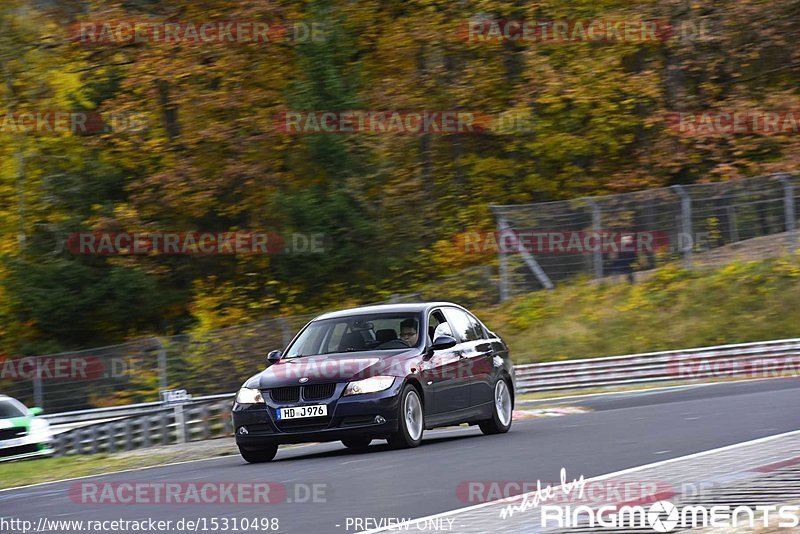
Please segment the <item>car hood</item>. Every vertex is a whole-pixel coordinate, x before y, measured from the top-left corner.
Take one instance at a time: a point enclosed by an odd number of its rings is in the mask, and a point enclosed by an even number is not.
[[[30,423],[33,418],[32,416],[17,416],[19,417],[7,418],[0,418],[0,429],[6,429],[16,427],[23,427],[28,428],[30,427]]]
[[[415,349],[401,352],[392,351],[366,352],[356,354],[350,353],[340,353],[281,360],[251,378],[245,383],[245,387],[264,389],[301,384],[300,379],[308,379],[301,382],[310,384],[332,382],[346,382],[374,376],[405,376],[415,368],[414,364],[419,358],[419,351]]]

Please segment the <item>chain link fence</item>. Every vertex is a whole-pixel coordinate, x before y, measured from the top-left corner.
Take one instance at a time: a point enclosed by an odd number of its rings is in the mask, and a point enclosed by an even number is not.
[[[267,352],[287,346],[294,334],[315,315],[303,315],[274,319],[202,333],[137,340],[118,345],[47,355],[7,359],[0,363],[0,391],[29,405],[41,407],[49,414],[138,403],[160,401],[159,392],[168,389],[187,388],[192,395],[206,395],[237,390],[246,378],[265,366]]]
[[[7,359],[0,362],[0,392],[16,398],[28,405],[40,407],[50,414],[160,401],[159,392],[170,389],[186,389],[193,396],[213,395],[238,390],[244,380],[264,368],[268,352],[275,349],[284,349],[299,330],[318,313],[277,318],[226,328],[175,336],[149,338],[111,346],[46,355]],[[416,293],[399,295],[375,304],[410,302],[425,300],[452,300],[470,305],[495,303],[499,301],[499,289],[496,269],[487,266],[469,269],[462,274],[442,278],[428,283]]]
[[[797,249],[797,217],[800,212],[800,176],[780,174],[744,180],[658,189],[632,193],[537,204],[492,207],[498,223],[498,231],[465,241],[465,247],[477,246],[487,259],[486,263],[415,287],[417,293],[395,296],[381,303],[448,300],[473,308],[496,304],[514,295],[552,287],[567,279],[582,276],[599,280],[628,271],[652,269],[672,261],[682,261],[688,266],[723,262],[742,253],[758,259]],[[268,351],[286,347],[291,339],[315,314],[272,319],[208,332],[137,340],[107,347],[0,361],[0,392],[55,413],[159,401],[159,392],[166,389],[185,389],[196,396],[235,391],[247,377],[264,368]]]
[[[630,193],[524,205],[491,206],[497,221],[497,233],[477,237],[470,244],[484,252],[491,246],[495,247],[499,262],[501,301],[513,295],[553,287],[560,281],[580,275],[601,279],[608,276],[652,269],[671,261],[682,260],[687,267],[707,263],[719,263],[727,258],[741,257],[743,252],[754,259],[778,255],[797,248],[797,218],[800,211],[800,176],[788,174],[776,174],[742,180],[655,189]]]

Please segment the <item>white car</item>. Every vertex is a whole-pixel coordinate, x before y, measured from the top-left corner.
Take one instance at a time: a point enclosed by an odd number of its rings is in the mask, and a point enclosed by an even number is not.
[[[0,394],[0,460],[12,460],[32,457],[52,455],[54,451],[51,446],[52,436],[48,421],[38,416],[43,412],[41,408],[28,408],[16,399]]]

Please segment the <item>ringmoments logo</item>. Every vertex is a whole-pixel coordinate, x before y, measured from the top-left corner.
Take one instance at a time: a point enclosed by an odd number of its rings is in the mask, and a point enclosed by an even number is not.
[[[591,528],[638,529],[649,528],[656,532],[670,532],[676,529],[701,528],[710,527],[714,528],[765,527],[776,524],[780,528],[796,528],[800,523],[800,506],[788,505],[781,506],[773,505],[737,506],[717,505],[708,507],[703,505],[690,505],[679,508],[669,501],[658,501],[646,507],[637,505],[620,507],[611,505],[594,508],[585,505],[577,506],[545,505],[541,507],[541,526],[545,528],[570,528],[587,525]]]

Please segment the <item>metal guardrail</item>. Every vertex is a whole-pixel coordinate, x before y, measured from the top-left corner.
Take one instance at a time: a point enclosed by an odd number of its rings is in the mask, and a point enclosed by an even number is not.
[[[150,402],[81,410],[41,415],[52,425],[93,421],[103,419],[127,417],[142,415],[153,413],[170,408],[160,401]],[[195,397],[191,399],[193,403],[198,403],[223,399],[233,399],[235,393],[224,393],[220,394]]]
[[[664,381],[679,382],[700,379],[750,376],[754,378],[775,376],[788,371],[800,377],[800,338],[779,340],[605,357],[519,365],[515,365],[518,393],[529,393],[544,391],[580,389]],[[129,417],[153,413],[166,409],[161,401],[42,415],[53,425],[122,417]],[[193,403],[200,403],[222,399],[232,399],[235,393],[224,393],[191,398]]]
[[[800,376],[800,338],[761,342],[737,344],[619,356],[522,365],[516,365],[517,390],[520,394],[564,390],[576,390],[661,382],[691,382],[702,380],[732,378],[767,378],[781,376]]]
[[[154,446],[231,436],[233,431],[230,413],[234,394],[215,395],[217,400],[206,398],[201,401],[195,399],[176,410],[174,406],[164,405],[150,408],[148,412],[141,412],[135,415],[86,425],[55,434],[51,443],[56,456],[107,453],[144,448]]]
[[[521,365],[516,366],[517,394],[599,388],[663,382],[688,383],[702,380],[732,378],[765,378],[781,376],[800,376],[800,338],[608,357]],[[180,408],[160,402],[146,403],[45,415],[52,424],[73,427],[55,434],[53,445],[57,455],[111,452],[232,435],[230,412],[234,392],[193,398]]]

